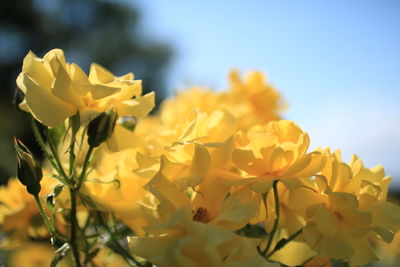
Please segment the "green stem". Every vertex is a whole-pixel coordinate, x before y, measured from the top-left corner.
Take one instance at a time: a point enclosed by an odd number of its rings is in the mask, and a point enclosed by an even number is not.
[[[266,247],[262,253],[262,255],[265,255],[270,249],[276,232],[278,228],[280,216],[280,206],[278,189],[277,188],[278,180],[275,180],[273,183],[273,189],[275,205],[275,216],[274,223],[273,227],[269,236],[269,239]]]
[[[55,228],[51,222],[50,221],[43,207],[39,197],[38,195],[34,195],[35,200],[38,207],[39,208],[39,212],[41,215],[45,224],[49,231],[51,235],[60,240],[66,242],[65,238],[58,234]]]
[[[90,157],[92,153],[94,148],[93,146],[89,146],[89,149],[85,157],[85,158],[82,169],[81,173],[78,179],[77,190],[79,190],[82,185],[85,178],[86,172],[89,165],[89,163]]]
[[[48,141],[50,149],[52,153],[53,157],[55,160],[58,168],[56,169],[58,170],[60,175],[63,176],[67,181],[68,179],[68,177],[65,172],[62,165],[60,160],[57,154],[57,151],[54,145],[50,136],[50,133],[48,129],[47,128],[48,137]]]
[[[76,136],[74,132],[72,131],[71,130],[72,137],[71,135],[71,140],[69,150],[69,176],[72,177],[73,177],[74,173],[75,157],[75,153],[74,152],[75,148],[75,144]]]
[[[76,194],[75,189],[71,188],[70,189],[71,206],[70,217],[71,224],[70,231],[70,242],[76,267],[81,267],[79,252],[78,247],[76,243],[77,240],[76,235],[78,226],[76,214],[77,210],[76,209]]]
[[[275,252],[281,249],[289,243],[295,239],[302,233],[303,229],[303,228],[299,230],[291,236],[285,240],[285,243],[280,247],[279,248],[275,247],[273,251],[272,251],[268,254],[266,255],[266,259],[270,258]]]

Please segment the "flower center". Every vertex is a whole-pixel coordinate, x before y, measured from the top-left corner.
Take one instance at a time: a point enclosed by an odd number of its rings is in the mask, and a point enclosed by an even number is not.
[[[194,211],[193,220],[202,223],[207,223],[211,221],[210,217],[206,208],[202,207],[199,207]]]

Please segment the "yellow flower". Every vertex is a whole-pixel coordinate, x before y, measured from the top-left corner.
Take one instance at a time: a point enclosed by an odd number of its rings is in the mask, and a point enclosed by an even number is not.
[[[168,165],[168,169],[170,173],[169,179],[183,188],[189,186],[196,186],[201,182],[205,174],[215,169],[229,169],[231,166],[231,155],[233,147],[233,138],[236,128],[236,122],[230,113],[225,110],[217,110],[209,114],[195,111],[189,121],[181,125],[174,130],[167,133],[158,135],[153,133],[142,137],[145,141],[143,145],[137,150],[145,155],[151,157],[165,157],[164,164]]]
[[[222,182],[218,175],[223,175],[223,173],[211,172],[205,175],[203,181],[194,189],[180,188],[169,179],[166,175],[170,174],[164,158],[161,163],[160,171],[145,185],[145,189],[152,193],[158,201],[156,217],[161,221],[169,220],[173,214],[183,207],[189,208],[192,212],[192,220],[208,224],[217,225],[230,230],[237,230],[243,227],[255,216],[258,211],[261,197],[247,188],[243,188],[233,191]]]
[[[50,50],[43,58],[38,58],[30,51],[24,59],[23,64],[22,71],[17,79],[17,84],[25,96],[25,97],[19,108],[31,113],[38,121],[49,127],[54,127],[62,122],[67,118],[79,113],[82,124],[100,113],[111,108],[115,108],[120,116],[135,116],[140,118],[145,116],[154,106],[154,94],[150,93],[144,96],[140,96],[142,91],[141,85],[141,81],[135,80],[132,73],[117,77],[102,67],[96,64],[91,65],[89,77],[75,64],[66,63],[63,51],[59,49]]]
[[[175,97],[165,100],[162,104],[158,115],[161,124],[168,128],[173,128],[189,115],[193,109],[198,109],[202,112],[209,114],[218,109],[225,109],[230,111],[237,121],[239,129],[243,130],[247,130],[255,124],[265,124],[272,120],[276,120],[280,119],[279,113],[284,109],[284,105],[280,95],[271,85],[267,83],[263,74],[257,71],[251,72],[243,79],[240,77],[238,72],[234,70],[229,74],[230,85],[228,91],[218,92],[212,92],[209,88],[195,87],[189,88],[188,90],[179,92]]]
[[[352,187],[348,189],[359,194],[367,194],[374,197],[380,201],[385,201],[387,198],[388,191],[391,180],[391,176],[386,176],[383,167],[379,165],[373,168],[366,168],[363,164],[361,160],[357,155],[353,155],[349,165],[352,170],[353,174],[353,178],[354,182]]]
[[[199,143],[220,143],[224,142],[229,138],[234,135],[237,127],[236,124],[236,119],[226,110],[222,109],[220,110],[216,110],[209,114],[201,112],[198,110],[194,110],[193,117],[185,127],[182,132],[181,135],[177,141],[180,142],[188,142],[195,141]]]
[[[175,213],[168,222],[157,226],[155,233],[152,237],[129,237],[129,247],[134,254],[144,258],[154,264],[161,267],[184,267],[188,266],[199,267],[240,266],[248,265],[251,266],[268,266],[268,263],[257,253],[255,240],[237,236],[232,232],[217,226],[201,223],[192,220],[190,209],[182,208]]]
[[[358,158],[352,161],[354,170],[349,166],[341,161],[340,152],[330,154],[329,150],[325,150],[326,164],[321,173],[304,188],[292,191],[292,203],[295,203],[296,199],[308,199],[306,210],[308,221],[307,225],[303,231],[304,238],[311,248],[318,252],[320,257],[326,257],[348,261],[350,266],[361,266],[378,259],[371,245],[371,241],[378,238],[390,242],[394,235],[400,228],[400,207],[385,201],[386,193],[377,185],[382,184],[386,189],[388,177],[384,177],[384,172],[366,169]]]
[[[206,88],[194,87],[187,90],[177,93],[175,97],[164,100],[161,105],[159,114],[160,122],[164,125],[169,128],[174,128],[177,124],[181,124],[194,109],[198,109],[200,111],[205,113],[210,114],[217,109],[222,107],[221,103],[223,103],[224,99],[219,93],[213,92]]]
[[[247,129],[256,124],[264,124],[274,120],[279,120],[280,116],[279,113],[286,107],[280,95],[266,80],[264,74],[258,71],[249,72],[242,80],[238,71],[234,70],[229,73],[231,91],[228,96],[227,107],[228,110],[232,110],[239,123],[240,129]]]
[[[333,259],[341,259],[349,262],[350,266],[361,266],[367,263],[378,259],[373,250],[366,237],[368,233],[372,230],[372,213],[359,209],[358,202],[355,196],[351,194],[338,192],[335,192],[328,195],[328,200],[325,204],[310,206],[308,209],[308,216],[312,219],[303,231],[303,236],[312,249],[316,250],[322,257],[326,256]]]
[[[319,152],[306,153],[310,142],[308,134],[302,131],[297,125],[290,121],[282,120],[280,121],[273,121],[265,126],[254,126],[248,133],[248,144],[239,148],[235,148],[232,155],[232,160],[236,167],[250,175],[254,175],[252,188],[257,192],[262,193],[269,191],[274,180],[280,179],[286,186],[295,187],[301,183],[297,179],[311,176],[315,174],[322,168],[324,160]]]

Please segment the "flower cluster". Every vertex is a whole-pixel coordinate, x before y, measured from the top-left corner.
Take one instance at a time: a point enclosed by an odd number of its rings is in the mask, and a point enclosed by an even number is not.
[[[146,266],[151,263],[157,266],[268,266],[274,261],[290,266],[329,266],[331,259],[348,262],[349,266],[361,266],[379,259],[382,249],[375,249],[378,243],[390,244],[400,227],[400,207],[386,200],[391,177],[385,176],[382,166],[367,169],[356,155],[347,163],[343,162],[339,151],[332,152],[328,149],[309,150],[310,136],[293,122],[281,119],[280,113],[287,105],[261,72],[251,72],[244,78],[236,71],[231,71],[229,89],[219,93],[199,87],[192,88],[164,101],[155,114],[146,116],[154,106],[154,93],[141,96],[141,83],[130,74],[117,77],[98,65],[93,64],[88,77],[76,64],[66,64],[62,50],[52,50],[41,59],[30,53],[26,56],[17,84],[25,96],[20,108],[32,115],[32,127],[47,159],[43,164],[43,172],[28,183],[24,183],[28,170],[37,170],[38,164],[30,151],[20,141],[16,141],[17,152],[24,150],[24,157],[19,155],[19,183],[13,179],[1,190],[0,223],[6,237],[2,243],[3,249],[9,251],[11,261],[24,245],[33,250],[46,250],[50,247],[37,247],[29,239],[39,241],[51,237],[55,255],[41,261],[55,264],[108,266],[107,264]],[[46,126],[43,132],[39,123]],[[39,193],[31,190],[40,188]]]

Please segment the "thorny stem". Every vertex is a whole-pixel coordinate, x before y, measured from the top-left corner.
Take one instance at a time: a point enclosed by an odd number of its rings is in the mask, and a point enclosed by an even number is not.
[[[34,195],[35,200],[39,209],[39,213],[40,213],[46,226],[51,234],[53,236],[58,239],[63,241],[66,242],[65,238],[58,234],[55,228],[51,222],[50,221],[43,207],[39,197],[38,195]]]
[[[76,236],[78,226],[76,214],[76,193],[75,189],[71,188],[70,189],[71,206],[70,217],[71,222],[70,233],[70,242],[73,254],[73,259],[74,257],[76,267],[81,267],[79,252],[76,242],[77,241]]]
[[[85,178],[86,173],[89,163],[90,157],[93,151],[94,147],[90,146],[89,145],[89,149],[85,157],[85,158],[81,173],[78,179],[77,190],[79,190],[82,185]]]
[[[70,188],[71,209],[70,212],[70,241],[72,252],[76,267],[81,267],[79,251],[77,243],[77,231],[79,226],[78,224],[76,214],[77,216],[76,192],[77,192],[74,188]],[[74,173],[74,169],[75,157],[74,150],[76,137],[76,133],[74,131],[71,126],[71,138],[69,150],[69,175],[70,181],[73,185],[75,184]]]
[[[75,160],[75,156],[74,152],[76,136],[75,133],[72,133],[70,146],[69,149],[69,176],[72,177],[73,177],[74,171]]]
[[[58,170],[60,175],[64,177],[64,179],[68,180],[68,177],[65,172],[62,165],[60,160],[57,154],[57,151],[53,142],[52,141],[51,137],[50,139],[50,134],[49,129],[47,129],[48,137],[48,141],[50,149],[58,167],[57,170]]]

